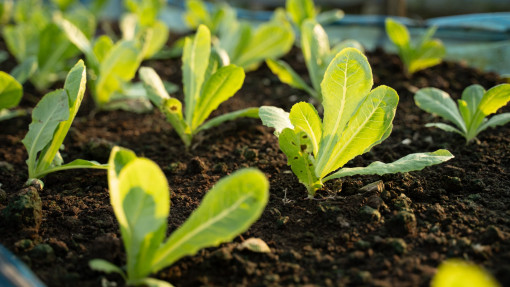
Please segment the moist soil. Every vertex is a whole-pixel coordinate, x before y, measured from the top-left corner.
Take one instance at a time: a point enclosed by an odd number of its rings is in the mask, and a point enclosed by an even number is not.
[[[423,126],[438,120],[415,106],[412,95],[417,88],[436,87],[446,91],[457,100],[464,88],[477,83],[487,89],[503,81],[496,74],[480,72],[461,63],[445,62],[409,77],[404,76],[399,57],[377,50],[367,54],[373,70],[375,86],[384,84],[397,89],[400,99],[391,136],[369,152],[352,160],[346,166],[365,166],[376,160],[390,162],[408,154],[446,148],[456,157],[445,163],[416,172],[383,176],[356,176],[328,182],[313,200],[306,199],[306,190],[292,173],[271,129],[264,126],[257,119],[240,119],[206,131],[198,136],[193,149],[188,152],[173,129],[158,110],[143,114],[118,111],[92,113],[90,96],[86,95],[82,108],[67,137],[62,154],[66,162],[79,158],[106,162],[113,144],[133,149],[137,155],[152,159],[163,169],[171,188],[171,210],[168,222],[168,233],[174,232],[198,206],[205,193],[221,178],[243,167],[258,167],[270,180],[270,200],[261,217],[249,230],[228,243],[199,251],[195,256],[187,257],[154,275],[178,286],[428,286],[440,263],[449,258],[463,258],[484,266],[505,286],[510,286],[510,125],[482,131],[477,141],[467,145],[460,136]],[[101,257],[118,265],[125,265],[125,254],[117,223],[110,205],[105,171],[73,170],[50,174],[44,178],[44,189],[39,192],[42,204],[41,222],[31,222],[7,218],[5,210],[21,194],[35,194],[33,190],[22,189],[27,177],[26,159],[27,154],[21,141],[26,134],[30,120],[29,116],[3,121],[0,136],[0,172],[2,221],[0,225],[0,243],[18,255],[48,286],[123,286],[121,277],[93,271],[88,267],[88,260]],[[256,71],[248,73],[243,88],[216,111],[215,115],[243,108],[270,105],[281,107],[288,111],[295,102],[310,100],[305,93],[282,84],[264,65]],[[144,62],[155,69],[163,79],[181,84],[180,59]],[[239,244],[250,237],[262,238],[271,249],[271,253],[256,253],[238,248]],[[307,74],[303,61],[296,49],[284,58],[302,75]],[[25,94],[38,95],[28,83]],[[30,106],[32,101],[24,99],[21,105]],[[510,112],[508,105],[499,112]],[[182,91],[174,95],[182,100]]]

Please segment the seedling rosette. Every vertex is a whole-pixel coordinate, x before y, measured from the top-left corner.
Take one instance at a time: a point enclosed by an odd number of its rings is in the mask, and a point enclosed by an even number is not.
[[[94,161],[90,161],[79,159],[73,161],[67,164],[63,164],[63,160],[60,155],[59,150],[79,109],[84,95],[86,84],[86,69],[82,60],[79,60],[77,64],[71,69],[65,81],[64,88],[48,93],[41,99],[32,112],[32,122],[29,126],[29,130],[25,137],[22,141],[26,148],[28,153],[28,157],[27,161],[29,176],[28,184],[32,183],[34,180],[38,180],[49,173],[63,170],[81,168],[106,169],[106,165],[102,165]]]
[[[246,169],[238,171],[220,180],[206,195],[200,205],[182,225],[165,240],[167,224],[170,208],[170,194],[166,177],[157,165],[148,159],[138,157],[130,150],[115,147],[112,151],[109,162],[108,177],[111,204],[118,221],[127,256],[127,264],[125,270],[101,259],[95,259],[89,262],[92,269],[109,273],[114,272],[120,274],[126,281],[127,285],[162,286],[172,286],[168,283],[147,276],[171,265],[183,257],[193,255],[202,248],[217,246],[221,243],[231,241],[234,237],[248,229],[249,226],[259,218],[268,200],[269,194],[269,184],[263,173],[255,169]]]
[[[437,88],[424,88],[419,90],[414,97],[417,106],[428,112],[439,116],[448,121],[452,122],[454,126],[442,123],[430,123],[425,126],[429,127],[436,127],[448,132],[454,132],[459,134],[465,138],[467,143],[475,139],[478,134],[490,127],[494,127],[504,125],[510,122],[510,113],[502,113],[494,116],[488,119],[486,117],[497,112],[502,107],[506,105],[510,100],[510,84],[500,84],[486,91],[481,85],[472,85],[468,87],[463,91],[461,99],[458,100],[458,107],[447,93]]]
[[[375,162],[366,167],[341,168],[356,156],[366,153],[374,146],[380,143],[390,135],[398,101],[398,95],[392,88],[382,85],[372,90],[373,82],[371,69],[367,59],[361,52],[353,48],[346,48],[336,55],[327,68],[321,86],[323,98],[324,117],[322,121],[312,104],[302,102],[294,105],[289,113],[277,107],[261,107],[258,114],[266,126],[275,128],[275,133],[278,137],[280,149],[284,152],[293,172],[307,188],[309,197],[314,197],[315,193],[328,180],[359,174],[382,174],[413,171],[449,160],[454,157],[446,150],[438,150],[434,152],[410,154],[392,163]]]

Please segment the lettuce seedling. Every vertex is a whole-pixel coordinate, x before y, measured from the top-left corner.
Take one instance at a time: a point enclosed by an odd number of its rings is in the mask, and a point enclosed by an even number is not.
[[[183,19],[187,26],[193,29],[197,29],[201,25],[207,26],[210,30],[212,35],[218,35],[222,29],[227,29],[226,25],[236,20],[236,13],[227,3],[221,3],[211,6],[211,9],[208,9],[205,3],[200,0],[187,0],[185,3],[185,12],[183,15]]]
[[[467,144],[475,138],[479,133],[488,128],[503,125],[510,122],[510,113],[504,113],[496,115],[488,119],[486,117],[494,113],[510,101],[510,84],[502,84],[492,88],[487,91],[480,85],[472,85],[468,87],[463,91],[461,99],[458,100],[458,107],[447,93],[437,88],[425,88],[421,89],[415,94],[414,98],[416,105],[425,111],[439,116],[448,121],[452,122],[456,127],[442,123],[429,123],[425,125],[428,127],[436,127],[448,132],[454,132],[460,134],[465,138]]]
[[[25,115],[27,111],[21,110],[8,110],[15,107],[19,104],[23,94],[23,87],[15,78],[8,74],[0,70],[0,121],[9,119],[18,116]]]
[[[440,39],[431,39],[437,29],[436,27],[432,27],[426,31],[419,42],[411,43],[410,35],[409,32],[405,26],[387,17],[385,24],[387,34],[389,38],[397,47],[399,55],[404,65],[406,74],[412,74],[416,72],[436,65],[440,63],[446,54],[446,50]]]
[[[454,157],[446,149],[428,153],[419,153],[411,154],[391,163],[374,162],[366,167],[341,168],[354,157],[367,152],[374,146],[380,143],[389,136],[393,127],[392,123],[398,102],[398,95],[392,88],[382,85],[372,90],[373,82],[371,69],[367,59],[361,52],[353,48],[346,48],[337,54],[328,67],[321,85],[323,96],[324,117],[322,121],[315,109],[310,103],[301,102],[294,105],[289,113],[275,107],[260,107],[259,115],[265,125],[274,128],[279,141],[280,149],[285,153],[289,164],[301,183],[307,187],[309,198],[314,197],[315,193],[328,180],[359,174],[384,174],[420,170],[427,166],[443,162]]]
[[[114,272],[120,274],[129,286],[143,285],[148,286],[172,286],[168,283],[147,277],[151,274],[171,265],[183,257],[193,255],[202,248],[217,246],[222,243],[231,241],[236,236],[245,231],[259,218],[267,203],[269,195],[269,184],[263,173],[251,168],[238,171],[220,180],[205,196],[200,205],[182,225],[165,240],[167,224],[170,208],[170,194],[167,180],[159,166],[147,158],[139,158],[130,150],[115,147],[112,151],[109,162],[108,179],[111,204],[119,225],[127,256],[125,270],[101,259],[93,259],[89,264],[92,269],[109,273]]]
[[[130,12],[129,14],[123,16],[120,23],[123,39],[128,40],[133,40],[139,38],[146,37],[147,32],[149,29],[153,36],[148,39],[144,39],[147,40],[144,59],[152,58],[167,42],[169,34],[169,29],[163,21],[158,20],[158,15],[160,11],[164,6],[165,2],[164,0],[125,0],[124,3]]]
[[[8,49],[18,62],[17,73],[22,74],[29,75],[31,83],[40,91],[44,91],[55,82],[64,78],[70,68],[70,60],[76,57],[80,53],[71,43],[53,20],[53,15],[58,15],[66,19],[82,29],[85,35],[90,38],[95,33],[96,23],[94,15],[84,7],[73,9],[67,12],[62,12],[58,11],[54,13],[45,7],[40,0],[20,0],[15,2],[14,24],[10,24],[3,27],[2,33]],[[30,71],[35,67],[35,71],[31,72]]]
[[[91,93],[96,104],[99,109],[112,109],[117,104],[139,99],[143,101],[146,97],[146,94],[138,95],[134,95],[138,98],[129,98],[129,90],[133,87],[130,82],[135,75],[146,53],[148,38],[152,37],[151,31],[147,31],[145,39],[142,37],[131,40],[121,40],[115,43],[110,37],[103,35],[98,38],[92,43],[79,28],[69,21],[63,18],[58,18],[56,21],[72,43],[84,53],[87,60],[87,64],[90,68],[91,79],[90,83]],[[130,105],[121,105],[121,107],[130,111]]]
[[[203,2],[199,0],[187,1],[186,7],[189,8],[184,16],[184,19],[192,29],[202,25],[207,26],[217,38],[214,39],[215,47],[222,60],[222,65],[234,64],[242,68],[247,71],[255,70],[264,60],[269,58],[274,59],[278,58],[286,54],[292,47],[294,40],[294,36],[291,25],[286,21],[282,21],[277,14],[269,21],[261,24],[254,28],[250,23],[238,20],[235,11],[226,4],[212,7],[212,12],[208,12],[207,8]]]
[[[258,117],[258,108],[248,108],[222,115],[205,122],[211,113],[222,103],[234,95],[241,87],[245,78],[245,74],[242,68],[232,65],[216,68],[217,63],[211,55],[211,37],[209,29],[205,26],[200,25],[194,38],[186,37],[182,59],[182,64],[185,110],[183,115],[182,104],[179,100],[168,95],[160,78],[152,68],[144,67],[140,69],[140,77],[143,81],[150,99],[165,115],[180,137],[185,144],[186,148],[190,147],[194,135],[201,131],[221,124],[226,121],[235,119],[239,117]]]
[[[311,19],[318,23],[322,25],[326,25],[341,19],[344,15],[344,11],[337,9],[329,10],[324,12],[320,12],[315,6],[313,0],[286,0],[286,6],[285,11],[300,36],[303,25],[306,20]]]
[[[34,180],[38,180],[47,174],[53,172],[70,169],[83,168],[106,169],[107,167],[96,162],[79,159],[64,165],[59,152],[61,146],[78,111],[84,95],[86,83],[86,67],[81,59],[70,71],[64,83],[64,89],[60,89],[47,94],[41,99],[32,112],[32,122],[29,126],[29,130],[22,142],[26,147],[28,154],[28,158],[26,162],[28,166],[29,178],[26,184],[31,184]]]
[[[303,22],[301,26],[301,48],[312,86],[310,87],[292,68],[289,64],[281,60],[266,59],[266,63],[273,73],[283,82],[295,88],[304,90],[311,96],[322,102],[322,94],[320,84],[324,76],[327,66],[339,51],[347,47],[355,47],[362,50],[361,45],[355,41],[349,40],[343,41],[339,43],[331,49],[328,36],[322,26],[313,19],[308,19]]]

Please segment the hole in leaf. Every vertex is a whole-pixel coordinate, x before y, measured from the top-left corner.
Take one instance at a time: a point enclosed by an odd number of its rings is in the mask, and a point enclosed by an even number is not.
[[[304,145],[300,145],[301,150],[303,153],[306,149],[306,145],[302,144]]]

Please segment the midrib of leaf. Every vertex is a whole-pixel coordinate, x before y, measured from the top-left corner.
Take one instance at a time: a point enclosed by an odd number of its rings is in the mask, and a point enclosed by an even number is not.
[[[350,56],[350,54],[346,54],[346,65],[344,70],[343,68],[344,76],[344,83],[342,86],[343,91],[343,95],[341,101],[341,107],[339,115],[336,120],[334,127],[330,134],[329,133],[330,137],[327,142],[322,154],[321,155],[318,162],[317,167],[322,167],[322,164],[322,163],[327,156],[329,156],[329,149],[333,141],[334,137],[334,135],[337,131],[340,122],[343,116],[343,114],[345,106],[345,102],[347,90],[347,72],[349,64]],[[322,174],[322,170],[325,170],[322,168],[321,169],[319,174]],[[323,137],[325,137],[325,134],[323,130]]]
[[[325,168],[331,166],[331,162],[335,163],[339,156],[343,154],[343,152],[348,145],[353,141],[365,126],[370,120],[379,107],[383,102],[381,100],[378,105],[372,109],[372,110],[366,118],[362,123],[362,124],[358,125],[358,128],[348,140],[348,141],[343,144],[341,149],[331,157],[330,157],[325,166],[326,167],[322,169],[324,170],[328,170],[328,168]],[[328,173],[330,172],[332,171],[328,171]],[[325,173],[324,176],[326,175]]]
[[[180,246],[184,242],[188,240],[205,229],[213,225],[217,222],[226,217],[234,210],[238,208],[247,198],[251,197],[250,193],[239,198],[237,202],[221,212],[216,216],[212,218],[206,222],[185,235],[175,243],[161,253],[157,252],[157,254],[154,259],[151,267],[153,268],[159,264],[174,250]],[[155,269],[151,271],[156,271]],[[178,258],[174,260],[178,260]]]

